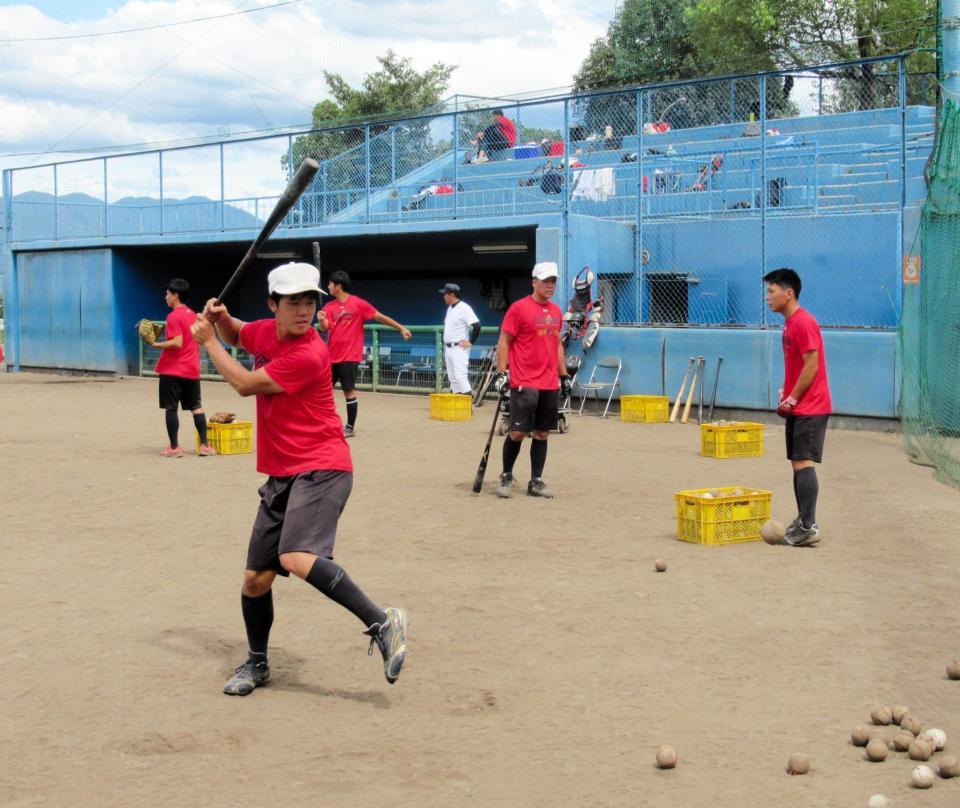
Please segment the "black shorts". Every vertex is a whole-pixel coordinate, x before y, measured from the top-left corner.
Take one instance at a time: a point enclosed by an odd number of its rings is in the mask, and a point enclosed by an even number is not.
[[[355,362],[341,362],[332,364],[332,385],[335,387],[339,379],[342,391],[353,391],[356,387],[357,368],[359,363]]]
[[[169,375],[159,375],[159,405],[161,409],[176,411],[179,404],[185,411],[193,411],[201,408],[201,391],[199,379],[190,379]]]
[[[809,460],[820,463],[822,459],[823,448],[829,415],[787,415],[786,420],[786,448],[787,458],[792,461]]]
[[[318,470],[285,477],[269,477],[259,491],[261,500],[249,543],[246,568],[254,571],[273,570],[284,576],[290,574],[280,565],[279,554],[290,552],[306,552],[332,560],[338,520],[352,489],[352,472]]]
[[[509,408],[510,412],[509,431],[521,432],[540,431],[546,432],[556,428],[558,423],[559,397],[559,390],[539,390],[532,387],[510,388]]]

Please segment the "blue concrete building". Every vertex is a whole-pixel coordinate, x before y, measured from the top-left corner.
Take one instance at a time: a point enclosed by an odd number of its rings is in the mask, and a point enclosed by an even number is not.
[[[436,295],[438,280],[458,282],[486,325],[498,325],[503,310],[490,302],[526,295],[533,263],[552,259],[562,267],[561,307],[578,272],[589,265],[604,300],[604,328],[591,356],[617,355],[624,361],[624,393],[675,393],[691,356],[725,357],[718,406],[767,410],[774,404],[782,373],[779,322],[764,309],[762,274],[780,265],[794,266],[805,280],[801,302],[823,324],[836,411],[857,416],[896,417],[898,410],[896,331],[899,320],[903,266],[925,196],[923,169],[932,145],[934,110],[908,83],[902,59],[861,63],[873,77],[869,104],[850,93],[836,66],[798,73],[813,100],[767,111],[771,85],[779,88],[783,76],[771,74],[524,100],[503,107],[518,125],[521,143],[487,162],[467,162],[477,149],[469,143],[485,110],[460,104],[419,117],[328,130],[321,170],[229,304],[239,317],[259,317],[264,309],[264,275],[271,266],[296,256],[310,261],[312,241],[320,242],[324,273],[341,268],[353,275],[358,292],[405,324],[436,324],[443,314]],[[163,290],[169,277],[187,277],[199,300],[216,294],[255,236],[295,164],[318,142],[306,132],[5,171],[7,362],[10,367],[129,373],[137,371],[138,347],[131,325],[142,316],[164,317]]]

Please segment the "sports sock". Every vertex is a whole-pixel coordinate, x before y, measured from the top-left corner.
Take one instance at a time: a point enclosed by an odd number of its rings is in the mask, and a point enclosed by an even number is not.
[[[531,470],[531,479],[537,479],[541,477],[544,469],[547,453],[547,440],[532,439],[530,450]]]
[[[347,423],[352,429],[355,425],[358,411],[358,399],[355,398],[346,400],[347,419]]]
[[[386,613],[370,600],[366,595],[352,580],[343,568],[330,559],[317,557],[305,580],[325,595],[350,611],[368,627],[376,623],[384,623],[387,618]]]
[[[801,510],[800,496],[799,494],[797,480],[797,472],[795,469],[793,472],[793,487],[798,513],[799,514]]]
[[[165,421],[168,434],[169,444],[172,448],[178,448],[179,419],[177,411],[168,409],[165,412]]]
[[[201,412],[193,415],[194,423],[199,436],[201,445],[207,445],[207,423],[205,414]]]
[[[512,473],[515,462],[520,452],[522,441],[514,441],[508,434],[504,441],[502,454],[503,462],[503,473]]]
[[[813,467],[806,467],[796,471],[796,480],[800,515],[803,526],[809,528],[816,522],[816,506],[819,488],[816,472]]]
[[[265,660],[266,656],[269,635],[274,617],[272,590],[268,590],[266,594],[259,597],[251,597],[241,593],[242,610],[251,654],[262,654]]]

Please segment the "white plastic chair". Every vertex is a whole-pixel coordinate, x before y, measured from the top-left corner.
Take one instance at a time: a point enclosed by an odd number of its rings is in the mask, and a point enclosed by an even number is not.
[[[603,417],[607,416],[614,394],[620,387],[620,378],[622,370],[622,364],[620,358],[608,356],[600,359],[594,366],[587,382],[578,385],[582,394],[578,414],[583,415],[585,405],[592,392],[596,400],[598,413]],[[601,401],[600,395],[602,391],[607,391],[606,403],[601,414],[599,410]]]

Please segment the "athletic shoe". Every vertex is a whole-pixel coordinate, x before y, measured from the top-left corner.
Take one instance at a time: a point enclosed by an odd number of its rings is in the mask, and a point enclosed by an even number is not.
[[[792,531],[796,530],[801,524],[801,518],[799,515],[793,519],[785,529],[785,533],[788,534]]]
[[[162,451],[162,456],[167,457],[183,457],[183,452],[180,447],[175,447],[168,446]]]
[[[405,636],[406,620],[405,610],[390,607],[386,609],[387,620],[381,624],[373,624],[364,633],[371,637],[367,655],[372,655],[374,644],[378,646],[384,660],[384,674],[388,683],[393,684],[398,678],[405,660],[406,640]]]
[[[526,495],[547,498],[551,498],[554,496],[552,490],[549,489],[541,478],[536,478],[529,481]]]
[[[355,432],[354,427],[348,424],[344,426],[343,434],[345,438],[350,438],[354,436]]]
[[[512,473],[508,472],[505,472],[500,475],[498,486],[496,490],[497,497],[506,498],[511,497],[514,480]]]
[[[197,452],[198,456],[202,457],[209,456],[215,456],[217,453],[214,448],[207,444],[202,444]]]
[[[795,547],[803,547],[814,546],[818,544],[820,540],[820,531],[819,526],[815,523],[809,528],[804,527],[798,519],[797,525],[788,530],[785,535],[783,541],[784,544]]]
[[[269,681],[270,673],[268,664],[265,660],[256,662],[250,658],[236,669],[235,673],[223,688],[224,694],[246,696],[256,688],[264,685]]]

